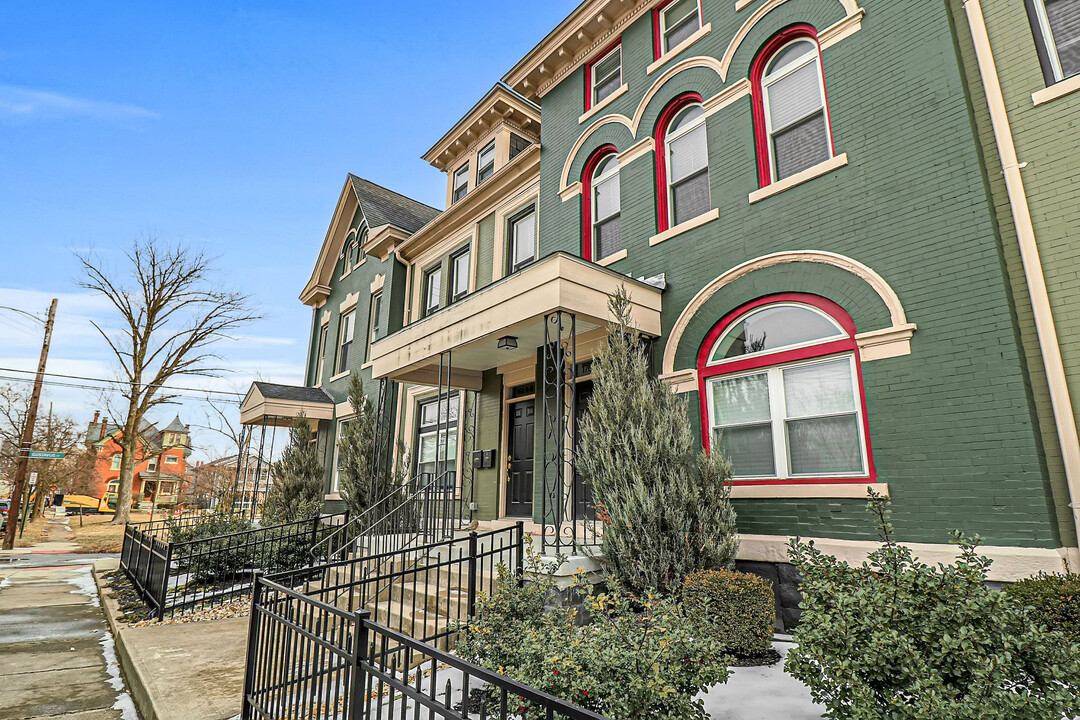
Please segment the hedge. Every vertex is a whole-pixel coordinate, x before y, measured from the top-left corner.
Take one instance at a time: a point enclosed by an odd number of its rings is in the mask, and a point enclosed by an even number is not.
[[[1033,577],[1024,579],[1005,587],[1004,591],[1019,602],[1028,607],[1029,616],[1041,625],[1045,625],[1048,630],[1062,632],[1072,643],[1080,643],[1080,574],[1071,573],[1051,574],[1041,573]]]
[[[741,658],[761,657],[770,650],[775,623],[775,600],[772,584],[759,576],[726,570],[703,570],[686,575],[683,591],[683,608],[694,621],[701,632],[719,645],[719,652]]]

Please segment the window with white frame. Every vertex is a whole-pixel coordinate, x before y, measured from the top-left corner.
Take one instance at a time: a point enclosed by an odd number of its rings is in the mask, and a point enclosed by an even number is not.
[[[478,185],[485,181],[493,175],[495,164],[495,141],[493,140],[484,148],[479,152],[477,160],[478,166],[476,184]]]
[[[831,158],[833,151],[826,100],[824,79],[817,42],[810,37],[801,37],[781,46],[768,60],[761,81],[761,92],[767,148],[772,181],[781,180]]]
[[[508,223],[508,250],[508,272],[512,273],[525,267],[535,261],[536,245],[536,218],[535,205],[531,205],[512,216]]]
[[[468,193],[469,164],[466,163],[454,172],[453,179],[452,203],[456,202],[463,198]]]
[[[1028,0],[1030,8],[1033,12],[1035,22],[1037,39],[1041,40],[1040,53],[1048,85],[1080,74],[1080,0]]]
[[[120,469],[121,465],[122,458],[122,454],[114,454],[111,458],[111,462],[110,469],[115,471]]]
[[[599,59],[590,65],[589,71],[590,85],[591,90],[590,99],[591,107],[598,104],[618,90],[622,84],[622,55],[620,43]]]
[[[317,351],[317,362],[314,386],[319,386],[322,384],[326,354],[326,348],[328,336],[328,326],[323,324],[320,328]]]
[[[338,374],[344,373],[350,369],[350,354],[355,332],[355,311],[350,311],[341,315],[339,326],[338,356],[336,369]]]
[[[692,104],[678,112],[668,126],[665,135],[668,187],[669,225],[674,226],[707,212],[711,207],[708,165],[708,154],[705,115],[702,105]]]
[[[469,286],[471,259],[470,246],[465,246],[451,255],[449,259],[449,293],[448,302],[453,303],[463,299],[469,293]]]
[[[351,231],[348,235],[343,245],[342,254],[342,274],[348,274],[354,268],[357,261],[356,255],[357,251],[357,237],[355,231]]]
[[[170,455],[164,458],[164,464],[177,464],[179,461],[179,457]]]
[[[455,482],[457,456],[459,393],[454,393],[450,395],[424,401],[418,405],[417,436],[415,453],[417,476],[428,479],[441,477],[446,485],[452,486]]]
[[[340,492],[341,483],[342,457],[339,447],[340,441],[344,434],[344,429],[349,423],[354,422],[354,419],[343,419],[338,421],[337,426],[337,435],[338,441],[335,445],[334,452],[334,469],[331,484],[331,492],[336,493]]]
[[[381,337],[382,333],[382,292],[381,290],[371,295],[369,309],[369,327],[368,340],[366,354],[366,359],[370,361],[371,357],[371,345]]]
[[[806,302],[788,301],[758,304],[729,325],[711,347],[699,373],[707,411],[710,447],[720,450],[731,463],[735,480],[796,480],[868,477],[869,468],[861,386],[859,380],[854,333],[822,309]]]
[[[422,293],[422,316],[425,317],[433,313],[439,309],[441,301],[441,290],[442,268],[437,265],[425,271],[423,276]]]
[[[599,162],[593,172],[590,184],[592,260],[600,260],[622,250],[621,235],[621,212],[619,166],[617,157],[613,152]]]
[[[660,54],[666,53],[677,46],[701,28],[702,24],[699,0],[674,0],[659,10],[659,22]]]
[[[158,459],[155,457],[153,457],[148,460],[147,468],[149,472],[153,472],[157,471],[158,467]]]

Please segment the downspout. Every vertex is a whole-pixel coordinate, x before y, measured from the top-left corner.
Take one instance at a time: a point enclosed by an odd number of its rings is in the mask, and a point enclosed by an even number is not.
[[[1015,224],[1023,267],[1030,294],[1034,318],[1049,389],[1064,465],[1072,514],[1079,544],[1080,536],[1080,442],[1059,344],[1021,171],[1026,164],[1019,162],[994,57],[980,0],[967,0],[963,3],[970,28],[1008,194],[1010,208]]]

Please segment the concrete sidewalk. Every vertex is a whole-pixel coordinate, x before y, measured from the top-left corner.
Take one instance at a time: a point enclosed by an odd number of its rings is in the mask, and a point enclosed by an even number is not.
[[[134,706],[124,687],[114,652],[113,640],[102,613],[91,572],[92,558],[67,556],[74,547],[72,543],[52,540],[34,547],[4,554],[0,559],[0,709],[0,720],[63,718],[75,720],[138,720]],[[62,534],[67,521],[61,517],[50,520]]]

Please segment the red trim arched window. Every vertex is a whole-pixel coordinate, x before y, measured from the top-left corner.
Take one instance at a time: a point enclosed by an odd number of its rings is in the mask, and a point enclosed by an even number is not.
[[[657,220],[658,232],[663,232],[674,225],[672,209],[669,159],[668,134],[673,121],[679,119],[685,109],[695,105],[700,107],[703,101],[702,96],[695,92],[688,92],[677,97],[660,113],[655,128],[655,142],[657,210],[658,214]],[[707,186],[707,142],[705,148],[705,166]],[[702,118],[702,128],[704,128],[704,123]]]
[[[750,73],[760,186],[765,186],[825,161],[835,155],[821,53],[815,28],[801,23],[785,29],[764,45],[754,60]]]
[[[598,261],[604,256],[596,248],[594,227],[598,218],[601,222],[614,220],[618,224],[620,209],[618,171],[616,155],[618,151],[613,144],[605,144],[594,151],[585,164],[582,176],[582,256],[585,260]],[[601,183],[609,192],[613,190],[614,208],[605,208],[603,217],[597,218],[597,202],[596,193],[597,179],[601,179]],[[608,171],[597,172],[601,165],[608,166],[615,162],[614,176]],[[619,236],[619,228],[614,228],[615,235]]]
[[[718,439],[726,457],[732,462],[734,482],[742,484],[774,484],[872,482],[875,478],[860,361],[853,320],[838,304],[817,295],[789,293],[760,298],[729,313],[708,333],[699,352],[697,365],[703,446],[708,450]]]

